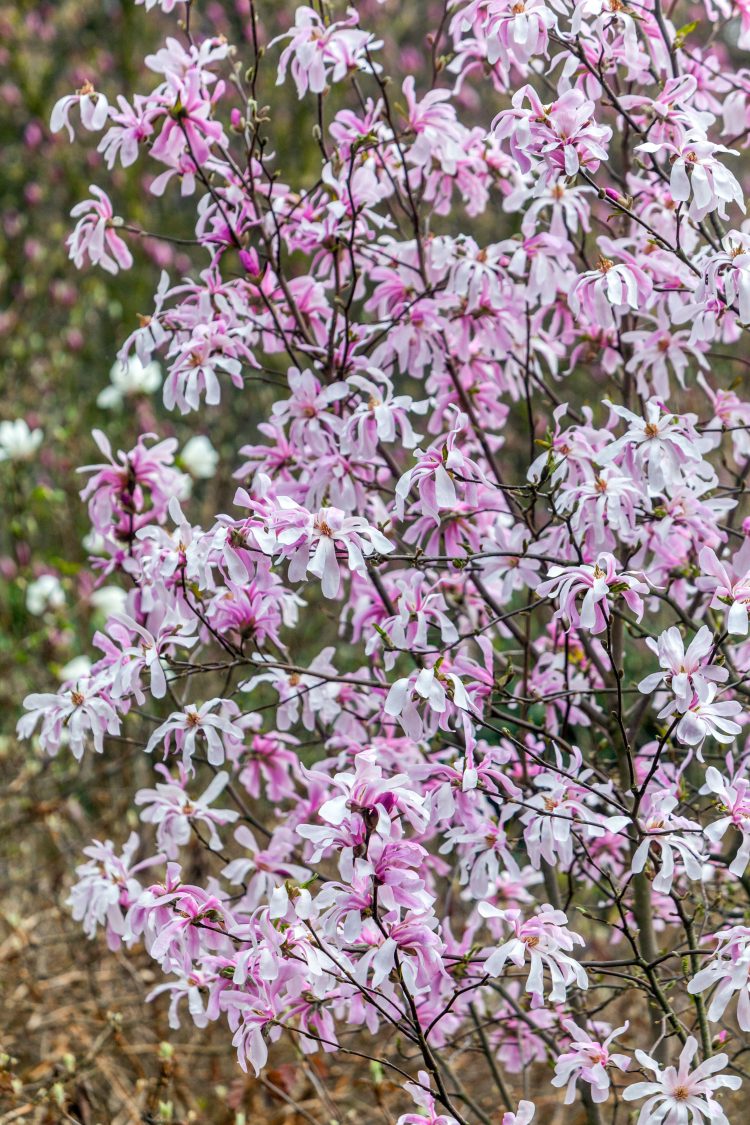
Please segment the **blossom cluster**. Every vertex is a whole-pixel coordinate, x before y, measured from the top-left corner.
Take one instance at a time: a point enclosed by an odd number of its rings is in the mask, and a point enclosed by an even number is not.
[[[260,6],[248,0],[248,42],[235,48],[197,19],[182,20],[148,61],[154,89],[111,101],[89,83],[53,107],[52,127],[95,132],[108,168],[146,163],[153,196],[173,195],[194,246],[194,268],[184,277],[160,276],[153,307],[124,342],[101,406],[119,402],[139,380],[204,430],[249,397],[261,415],[254,438],[223,458],[202,443],[178,464],[176,439],[148,433],[120,452],[97,430],[102,462],[83,468],[96,573],[125,592],[94,641],[98,658],[57,692],[30,694],[18,730],[48,753],[112,753],[133,744],[151,757],[159,781],[133,795],[144,831],[92,844],[70,896],[88,935],[103,929],[112,948],[142,944],[160,968],[172,1024],[226,1022],[241,1067],[259,1073],[276,1051],[345,1052],[353,1030],[365,1051],[404,1080],[402,1125],[467,1125],[496,1119],[526,1125],[536,1114],[519,1077],[532,1065],[594,1124],[614,1120],[621,1100],[639,1103],[639,1122],[727,1121],[747,1047],[729,1031],[750,1032],[750,930],[744,925],[750,874],[750,780],[745,735],[750,657],[750,518],[746,514],[750,406],[734,373],[750,317],[750,235],[736,155],[750,134],[750,71],[736,65],[721,33],[739,27],[739,53],[750,47],[747,5],[725,0],[704,12],[705,38],[654,0],[637,8],[591,0],[453,0],[432,36],[427,68],[394,43],[386,4],[295,6],[282,36],[265,39]],[[133,268],[137,230],[96,184],[73,212],[70,259],[115,273]],[[273,90],[290,84],[317,139],[319,166],[308,176],[273,138]],[[191,475],[233,483],[224,511],[198,525],[191,519]],[[211,873],[194,883],[184,851],[196,840]]]

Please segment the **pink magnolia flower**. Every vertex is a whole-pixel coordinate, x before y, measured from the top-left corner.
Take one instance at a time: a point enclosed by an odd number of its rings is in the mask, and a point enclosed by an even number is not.
[[[716,700],[718,688],[715,683],[699,683],[687,710],[682,711],[677,700],[669,702],[659,714],[659,718],[670,718],[676,713],[681,716],[675,730],[676,737],[687,745],[700,747],[706,737],[712,737],[717,741],[725,744],[732,743],[743,727],[736,721],[744,713],[741,704],[735,700]]]
[[[243,755],[240,781],[245,791],[257,799],[263,792],[270,801],[277,802],[295,795],[295,780],[299,771],[299,757],[296,749],[297,739],[280,731],[267,731],[251,736],[250,747]]]
[[[676,812],[679,803],[677,797],[667,791],[658,791],[647,794],[643,799],[638,827],[644,836],[633,855],[631,870],[636,874],[642,872],[650,855],[654,858],[657,852],[660,860],[659,868],[653,880],[654,889],[660,893],[669,894],[676,872],[675,855],[681,864],[688,878],[698,882],[703,878],[704,846],[701,828],[697,822],[680,815]]]
[[[607,829],[616,831],[625,826],[620,818],[604,819],[590,807],[591,796],[585,788],[550,770],[537,773],[533,780],[535,792],[525,797],[523,815],[519,818],[524,827],[523,831],[524,841],[530,861],[537,869],[541,868],[543,860],[552,865],[561,864],[567,865],[573,862],[574,833],[588,841],[605,835]],[[590,772],[583,767],[581,754],[577,751],[565,773],[577,777],[580,782],[588,782]],[[556,763],[559,768],[562,763],[558,754]]]
[[[408,125],[417,138],[409,153],[410,161],[420,167],[426,167],[435,159],[443,171],[450,174],[456,173],[458,162],[463,156],[463,131],[457,120],[456,109],[451,103],[451,90],[430,90],[421,100],[417,100],[415,93],[415,81],[412,75],[404,79],[403,90],[406,103]]]
[[[484,963],[484,971],[491,976],[501,976],[507,961],[521,969],[529,960],[529,972],[524,989],[531,994],[533,1005],[540,1006],[544,1001],[544,969],[549,972],[551,984],[549,999],[553,1004],[565,1001],[568,988],[574,983],[581,989],[588,988],[588,978],[582,966],[570,955],[576,944],[585,945],[583,938],[567,928],[567,916],[561,911],[553,909],[549,904],[542,905],[536,915],[525,921],[518,909],[502,910],[487,902],[479,902],[478,912],[485,919],[496,919],[511,930],[512,936],[493,951]]]
[[[706,393],[711,403],[714,415],[710,423],[703,431],[704,436],[710,439],[714,448],[721,444],[724,427],[731,433],[734,460],[742,466],[750,456],[750,403],[738,397],[735,391],[721,387],[712,390],[702,373],[698,377],[697,381]]]
[[[403,1088],[413,1099],[420,1112],[402,1114],[398,1119],[396,1125],[457,1125],[456,1120],[450,1115],[439,1112],[435,1098],[431,1092],[431,1085],[429,1076],[426,1071],[419,1071],[418,1076],[418,1083],[405,1083]]]
[[[698,588],[712,592],[711,607],[718,609],[730,606],[726,621],[727,633],[743,636],[748,634],[748,606],[750,606],[750,541],[746,540],[739,552],[734,556],[731,566],[720,561],[714,550],[709,547],[702,547],[699,556],[701,574],[697,581]]]
[[[433,911],[416,914],[407,913],[404,918],[385,927],[387,937],[371,947],[358,961],[354,978],[365,985],[369,978],[371,988],[378,988],[399,965],[405,984],[411,995],[417,997],[435,988],[439,979],[447,975],[443,966],[442,955],[445,946],[437,931],[439,923]]]
[[[395,395],[392,382],[386,375],[376,369],[369,368],[366,375],[350,375],[346,383],[360,391],[363,397],[359,404],[341,424],[341,451],[345,454],[351,453],[363,460],[371,460],[376,454],[378,442],[392,443],[397,440],[406,449],[415,448],[420,436],[414,433],[409,417],[410,413],[424,414],[427,409],[427,402],[416,403],[407,395]]]
[[[126,916],[130,907],[139,899],[143,889],[136,876],[138,872],[162,862],[164,857],[159,855],[134,863],[133,859],[140,845],[138,834],[133,831],[118,856],[110,839],[103,843],[97,840],[83,850],[83,854],[89,857],[88,861],[76,868],[77,879],[67,900],[76,921],[82,921],[84,931],[90,938],[94,937],[98,926],[105,925],[108,948],[116,949],[131,937]]]
[[[132,166],[137,160],[141,150],[141,145],[153,135],[154,129],[153,121],[158,111],[150,100],[140,95],[134,97],[132,107],[121,94],[117,100],[118,109],[110,109],[110,127],[99,143],[98,151],[102,153],[108,168],[113,169],[118,158],[123,168]]]
[[[728,305],[737,302],[740,319],[745,323],[750,322],[750,234],[732,229],[722,240],[722,251],[711,256],[704,267],[704,284],[709,294],[716,294],[723,285],[723,294]]]
[[[698,113],[694,106],[694,98],[698,85],[696,78],[690,74],[684,74],[667,80],[654,97],[636,94],[623,96],[620,103],[638,122],[649,128],[649,135],[656,141],[674,141],[678,143],[700,122],[711,123],[711,115]]]
[[[414,791],[407,774],[396,774],[388,778],[377,761],[377,752],[374,748],[358,752],[355,761],[355,772],[337,773],[332,780],[339,792],[321,805],[318,814],[320,818],[330,824],[338,826],[351,814],[366,816],[368,823],[372,822],[371,831],[376,832],[387,838],[391,836],[391,821],[394,816],[404,816],[414,829],[420,830],[426,827],[428,816],[423,798]]]
[[[222,995],[222,1005],[227,1012],[229,1026],[233,1034],[232,1044],[237,1050],[238,1064],[246,1073],[248,1061],[256,1075],[260,1074],[268,1058],[268,1043],[279,1039],[283,1029],[277,1024],[281,1002],[279,994],[280,988],[279,983],[263,981],[256,996],[240,990],[225,991]]]
[[[568,410],[568,403],[562,403],[554,409],[552,416],[554,425],[549,427],[547,436],[538,442],[544,449],[532,462],[527,472],[527,479],[531,481],[540,481],[549,475],[553,484],[571,478],[576,480],[580,477],[579,464],[588,465],[592,462],[601,463],[600,453],[592,443],[593,429],[590,424],[592,415],[589,408],[584,408],[587,426],[571,426],[563,429],[562,421]]]
[[[243,387],[242,361],[252,362],[252,357],[243,341],[241,334],[231,329],[224,319],[217,318],[206,324],[198,324],[189,337],[175,340],[169,353],[174,357],[163,386],[164,405],[171,410],[176,406],[183,414],[199,409],[202,395],[207,405],[217,405],[221,398],[221,386],[218,373],[226,373],[235,387]]]
[[[420,700],[426,704],[426,712],[436,715],[441,729],[450,729],[447,722],[457,709],[465,714],[473,712],[471,701],[459,676],[452,672],[444,671],[437,665],[430,668],[423,668],[409,676],[398,679],[391,685],[384,704],[384,713],[398,718],[406,734],[415,739],[421,738],[425,729],[417,707]]]
[[[56,755],[61,745],[67,743],[76,759],[81,760],[88,741],[92,740],[96,753],[103,753],[105,734],[118,735],[121,728],[120,718],[102,686],[94,676],[80,680],[57,694],[47,693],[32,693],[23,700],[25,713],[18,722],[17,729],[20,738],[29,738],[41,721],[39,740],[43,750],[51,756]]]
[[[594,551],[615,546],[616,542],[632,542],[636,534],[637,511],[645,505],[642,490],[628,475],[620,472],[613,466],[607,466],[599,471],[592,477],[560,490],[557,505],[560,511],[570,512],[571,526],[580,536],[589,550]]]
[[[370,34],[357,28],[358,14],[351,8],[348,20],[325,24],[317,11],[307,5],[296,8],[294,27],[271,42],[270,47],[286,39],[291,40],[282,53],[279,63],[277,84],[283,84],[289,66],[300,98],[308,91],[320,95],[330,82],[340,82],[351,71],[372,72],[372,65],[367,55],[382,45]]]
[[[136,4],[144,4],[147,11],[158,5],[164,13],[168,14],[173,11],[179,0],[136,0]]]
[[[621,596],[638,621],[642,618],[644,607],[641,595],[648,592],[648,585],[630,572],[618,572],[618,565],[613,555],[602,552],[594,564],[563,566],[554,565],[550,567],[547,579],[536,588],[539,598],[550,597],[560,602],[555,617],[565,622],[568,630],[572,627],[587,629],[595,635],[605,630],[610,614],[608,598]],[[582,593],[584,597],[579,611],[576,601]]]
[[[460,828],[448,829],[446,841],[441,850],[445,854],[455,843],[461,854],[460,876],[462,885],[468,885],[472,895],[477,898],[491,895],[507,905],[517,905],[503,897],[502,892],[511,890],[510,883],[519,879],[521,874],[511,848],[512,844],[502,824],[497,825],[483,821],[472,831]],[[509,806],[507,814],[508,820],[512,816],[513,806]],[[519,888],[522,899],[524,890]]]
[[[93,265],[98,264],[109,273],[115,274],[121,269],[129,269],[133,263],[133,258],[126,244],[116,232],[116,228],[122,226],[122,220],[116,218],[109,197],[98,187],[91,185],[89,190],[95,198],[84,201],[73,207],[71,216],[80,219],[68,239],[69,256],[80,270],[87,260]]]
[[[157,845],[169,859],[176,859],[180,848],[190,841],[192,824],[204,825],[208,831],[208,845],[217,852],[221,849],[221,839],[216,828],[236,821],[240,815],[238,811],[229,809],[218,810],[209,808],[231,780],[227,771],[219,771],[200,797],[190,798],[184,787],[187,777],[183,769],[180,783],[174,782],[168,772],[161,767],[167,779],[167,783],[158,783],[154,789],[142,789],[137,792],[134,799],[136,805],[146,806],[141,813],[141,820],[157,826]]]
[[[691,1064],[699,1046],[694,1037],[689,1036],[681,1052],[677,1067],[669,1066],[663,1069],[658,1062],[639,1049],[635,1050],[635,1057],[641,1065],[654,1074],[654,1079],[635,1083],[625,1088],[621,1096],[627,1101],[647,1099],[640,1111],[636,1125],[649,1125],[653,1121],[672,1122],[676,1125],[687,1125],[689,1114],[694,1122],[705,1119],[715,1125],[729,1125],[726,1118],[714,1095],[720,1089],[738,1090],[742,1083],[740,1076],[720,1074],[728,1063],[728,1056],[722,1052],[713,1056],[691,1071]]]
[[[704,690],[708,683],[724,683],[730,674],[726,668],[709,663],[706,659],[714,647],[714,635],[707,626],[702,626],[691,642],[686,651],[682,635],[675,625],[660,634],[658,641],[647,637],[646,644],[657,654],[662,671],[650,674],[639,683],[638,690],[651,695],[663,682],[674,693],[679,711],[683,713],[689,709],[697,693]]]
[[[279,704],[276,716],[276,723],[281,731],[286,731],[299,720],[307,731],[315,730],[316,722],[332,723],[342,710],[338,700],[342,686],[336,682],[338,669],[330,662],[335,650],[332,645],[323,649],[309,664],[306,671],[288,671],[283,668],[273,667],[267,671],[262,671],[240,685],[240,690],[249,692],[262,683],[270,683],[278,694]],[[263,667],[263,661],[258,660],[259,667]],[[269,658],[268,663],[276,663]]]
[[[189,707],[183,712],[175,711],[152,734],[145,748],[148,754],[161,745],[166,756],[169,752],[173,741],[177,751],[182,753],[183,767],[190,773],[194,772],[192,759],[200,744],[205,745],[208,762],[215,766],[223,764],[228,747],[243,744],[244,733],[234,720],[238,710],[236,705],[215,697],[197,708]]]
[[[708,1019],[714,1022],[720,1020],[734,995],[738,993],[737,1018],[740,1029],[746,1032],[750,1031],[750,928],[736,924],[716,933],[713,939],[716,943],[716,948],[710,961],[703,966],[688,984],[688,992],[692,995],[697,995],[713,989],[707,1012]]]
[[[447,605],[438,584],[430,586],[424,574],[417,573],[395,581],[396,588],[392,597],[397,609],[396,615],[382,619],[381,628],[395,648],[407,651],[428,649],[428,630],[431,626],[439,630],[442,642],[448,646],[458,640],[458,632],[447,614]],[[395,654],[387,651],[384,655],[387,671],[393,666]],[[366,647],[368,653],[374,650],[380,637],[379,633],[374,635]]]
[[[553,103],[544,106],[533,86],[527,85],[513,93],[512,108],[501,112],[493,124],[496,137],[500,140],[509,139],[511,153],[518,162],[522,172],[527,172],[540,162],[545,166],[544,182],[556,180],[562,176],[575,177],[581,168],[594,173],[602,161],[607,159],[607,146],[612,134],[611,128],[599,124],[594,118],[595,107],[581,89],[575,88],[566,91]]]
[[[220,998],[223,990],[231,987],[224,976],[211,969],[200,969],[193,965],[188,973],[181,971],[179,967],[173,966],[172,971],[175,975],[169,980],[151,990],[145,999],[150,1002],[158,996],[167,993],[170,997],[168,1021],[171,1029],[179,1029],[181,1025],[179,1014],[179,1006],[182,999],[187,1001],[189,1016],[194,1025],[199,1028],[205,1028],[210,1021],[218,1019],[221,1013]]]
[[[704,787],[702,791],[713,794],[720,804],[719,810],[725,814],[708,825],[705,830],[706,837],[717,849],[727,832],[732,826],[741,836],[741,841],[734,858],[729,866],[729,872],[736,876],[742,876],[750,862],[750,781],[745,777],[737,775],[727,779],[712,765],[706,771]]]
[[[298,583],[309,573],[320,579],[324,596],[328,598],[337,598],[341,585],[341,555],[345,555],[347,569],[358,574],[367,574],[366,559],[377,553],[387,555],[393,551],[393,544],[375,527],[359,516],[351,516],[336,507],[323,507],[315,516],[288,497],[280,496],[275,507],[268,511],[265,526],[254,528],[259,545],[263,551],[289,560],[289,580]],[[252,506],[254,501],[241,489],[237,499]]]
[[[525,1100],[521,1100],[518,1104],[518,1109],[514,1112],[510,1111],[503,1114],[501,1125],[530,1125],[535,1116],[536,1106],[532,1102]]]
[[[79,109],[82,123],[88,131],[99,131],[104,127],[110,111],[106,97],[102,94],[96,91],[93,85],[88,81],[73,95],[67,95],[58,100],[53,108],[50,121],[51,132],[59,132],[63,127],[67,129],[71,143],[75,138],[74,130],[69,120],[70,111],[76,105]]]
[[[139,529],[154,521],[164,523],[169,510],[170,500],[182,493],[184,477],[173,465],[177,442],[175,438],[168,438],[149,446],[146,441],[156,436],[152,434],[141,434],[135,447],[127,452],[119,450],[116,456],[106,435],[101,430],[94,430],[92,435],[99,449],[106,459],[104,463],[79,467],[79,472],[92,474],[81,493],[81,499],[88,502],[89,515],[95,530],[103,536],[132,540]]]
[[[185,622],[172,612],[168,612],[154,635],[127,614],[114,614],[108,620],[106,637],[102,634],[97,634],[94,639],[105,652],[105,658],[113,672],[112,693],[115,700],[133,694],[141,706],[145,700],[140,681],[142,672],[148,670],[150,678],[150,692],[156,699],[164,698],[167,690],[167,682],[161,659],[174,647],[189,648],[199,640],[193,633],[196,621]]]
[[[146,55],[144,60],[149,69],[164,76],[167,80],[171,78],[183,80],[192,72],[197,72],[205,86],[222,85],[210,69],[217,63],[226,59],[230,51],[230,47],[225,37],[220,35],[212,38],[208,37],[197,42],[193,41],[185,45],[173,36],[166,36],[165,45],[154,53]],[[163,95],[168,88],[168,81],[166,85],[159,86],[156,95]]]
[[[310,876],[308,869],[296,863],[288,862],[295,843],[289,830],[281,829],[272,836],[265,848],[261,848],[247,825],[241,825],[234,831],[234,840],[240,846],[242,854],[228,863],[222,870],[223,877],[233,884],[244,884],[243,903],[252,910],[272,898],[286,880],[298,884],[306,882]],[[297,901],[298,912],[301,917],[301,909]]]
[[[201,166],[210,158],[212,146],[226,147],[228,142],[221,124],[212,117],[214,101],[223,93],[223,83],[219,83],[210,95],[205,89],[203,72],[197,69],[191,69],[181,77],[169,72],[163,98],[172,102],[164,116],[161,130],[151,146],[151,156],[163,163],[174,167],[186,151],[192,160]]]
[[[540,561],[534,557],[534,544],[529,542],[528,528],[521,522],[515,522],[509,515],[507,519],[498,518],[490,529],[482,545],[482,562],[486,576],[493,584],[493,595],[502,606],[509,603],[516,590],[535,589],[539,582]]]
[[[610,258],[601,256],[597,268],[581,275],[569,295],[570,308],[576,317],[583,314],[589,322],[608,328],[614,327],[616,323],[614,312],[622,313],[630,309],[640,309],[648,305],[653,286],[649,276],[632,261],[628,263],[615,263]]]
[[[486,476],[476,461],[464,452],[458,444],[459,438],[467,430],[468,417],[456,411],[453,424],[446,438],[440,438],[425,451],[415,449],[417,464],[401,476],[396,486],[396,511],[401,519],[411,490],[416,489],[422,511],[439,523],[441,509],[453,509],[459,501],[455,481],[460,483],[462,495],[469,504],[477,503],[478,485],[486,483]]]
[[[627,1071],[631,1059],[624,1054],[609,1051],[609,1046],[613,1040],[627,1030],[629,1022],[617,1028],[604,1040],[593,1039],[571,1019],[565,1019],[560,1022],[572,1040],[555,1061],[555,1075],[551,1082],[554,1087],[566,1087],[565,1105],[572,1104],[575,1099],[577,1082],[581,1081],[590,1085],[592,1102],[599,1105],[609,1099],[611,1081],[606,1069],[611,1066]]]
[[[506,63],[511,58],[521,65],[528,63],[532,57],[539,55],[547,56],[549,31],[557,26],[557,15],[541,0],[525,0],[521,3],[483,4],[486,15],[482,28],[488,47],[488,61],[491,65],[500,60]],[[557,3],[552,3],[559,13],[561,9]]]
[[[627,370],[636,374],[638,390],[643,398],[648,399],[653,394],[666,400],[670,392],[670,367],[681,387],[685,387],[685,377],[691,362],[704,370],[708,364],[701,351],[690,339],[690,331],[678,329],[671,323],[663,306],[658,306],[653,317],[641,314],[641,321],[654,323],[652,328],[644,327],[622,334],[622,339],[632,347],[632,354],[626,366]]]
[[[511,1074],[520,1075],[531,1065],[547,1060],[547,1047],[540,1033],[551,1031],[555,1026],[555,1020],[550,1008],[529,1008],[526,1020],[519,1019],[511,1005],[507,1004],[498,1009],[499,1024],[492,1035],[492,1040],[502,1065]],[[520,999],[517,982],[508,982],[507,987],[509,994],[516,1000]],[[522,1121],[530,1120],[534,1117],[533,1111],[530,1116],[523,1116]]]
[[[275,577],[270,571],[265,574],[260,566],[255,578],[244,585],[227,580],[226,589],[214,598],[206,614],[213,626],[221,635],[236,638],[246,643],[251,642],[261,648],[270,640],[283,650],[284,645],[280,635],[281,626],[296,624],[298,600],[290,599],[286,590],[274,581]]]
[[[665,141],[649,141],[639,145],[637,151],[667,156],[671,163],[670,190],[673,199],[678,202],[691,201],[687,214],[698,222],[710,213],[716,210],[722,219],[727,219],[726,205],[734,202],[745,212],[744,195],[741,186],[735,177],[719,160],[717,153],[735,155],[737,151],[711,142],[698,136],[687,136],[676,143]]]
[[[695,431],[694,424],[697,419],[694,415],[676,416],[657,399],[650,399],[646,405],[646,417],[640,417],[624,407],[605,400],[611,411],[629,424],[626,433],[605,447],[598,455],[599,464],[607,464],[625,454],[633,460],[634,467],[643,474],[654,493],[668,491],[682,483],[686,473],[709,480],[715,480],[715,472],[703,459],[710,444]]]
[[[209,948],[220,946],[225,942],[224,933],[231,918],[227,906],[216,897],[197,887],[183,886],[170,895],[155,899],[152,905],[157,908],[168,900],[173,908],[168,919],[157,925],[155,934],[148,943],[150,955],[161,963],[164,970],[169,971],[174,967],[188,971],[192,963],[201,953],[204,945]]]
[[[331,438],[338,433],[342,422],[330,408],[348,395],[348,385],[341,382],[324,386],[311,370],[300,371],[292,366],[286,374],[292,396],[274,403],[272,413],[274,420],[287,428],[292,443],[298,447],[307,443],[317,453],[326,453],[330,448]]]

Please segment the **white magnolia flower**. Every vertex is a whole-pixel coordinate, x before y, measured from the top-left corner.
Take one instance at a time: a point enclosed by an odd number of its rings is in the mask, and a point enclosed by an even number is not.
[[[98,556],[106,552],[106,541],[100,533],[92,529],[82,538],[81,542],[84,549],[89,555]]]
[[[516,1112],[509,1111],[503,1115],[502,1121],[502,1125],[528,1125],[534,1118],[536,1109],[535,1104],[527,1100],[521,1100],[518,1105],[518,1108]]]
[[[40,616],[49,609],[61,608],[65,603],[65,595],[61,582],[55,575],[45,574],[30,583],[27,588],[26,595],[26,606],[29,612],[36,616]]]
[[[639,1049],[634,1052],[640,1065],[654,1074],[653,1080],[638,1082],[622,1091],[625,1101],[648,1099],[641,1108],[637,1125],[654,1125],[658,1122],[680,1125],[696,1124],[705,1120],[715,1125],[728,1125],[728,1120],[713,1095],[720,1089],[737,1090],[741,1084],[740,1076],[719,1073],[728,1065],[728,1056],[724,1053],[715,1054],[691,1071],[691,1063],[699,1047],[695,1038],[690,1036],[686,1041],[676,1066],[667,1066],[663,1071],[658,1062]]]
[[[13,421],[6,421],[0,422],[0,461],[20,461],[31,460],[44,439],[42,429],[31,430],[24,419],[17,419]]]
[[[206,435],[195,435],[188,440],[181,453],[180,460],[185,469],[196,479],[210,479],[215,473],[219,459],[219,455]]]
[[[106,409],[118,409],[126,398],[141,394],[151,394],[161,386],[162,374],[160,365],[155,360],[144,365],[136,355],[123,362],[118,360],[110,370],[110,385],[101,391],[97,398],[97,406]]]
[[[93,592],[90,596],[89,601],[91,606],[99,611],[106,617],[116,613],[124,612],[127,595],[122,588],[115,586],[103,586]]]
[[[90,658],[84,655],[80,655],[72,659],[58,670],[58,677],[61,682],[76,681],[88,675],[92,666]]]

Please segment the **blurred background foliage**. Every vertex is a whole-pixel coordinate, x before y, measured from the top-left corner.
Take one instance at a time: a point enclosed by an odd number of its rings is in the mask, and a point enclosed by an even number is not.
[[[154,41],[158,31],[143,9],[129,2],[70,0],[44,4],[27,2],[0,5],[0,148],[4,158],[0,181],[0,367],[2,420],[22,418],[45,435],[38,454],[28,461],[7,460],[0,467],[4,515],[0,532],[3,578],[0,606],[0,699],[4,723],[11,730],[20,692],[45,685],[47,670],[64,664],[78,653],[88,627],[87,597],[91,585],[82,575],[86,513],[78,498],[77,465],[99,458],[90,436],[92,427],[105,425],[115,445],[129,442],[136,427],[132,415],[101,411],[96,405],[97,394],[106,384],[115,353],[138,312],[149,310],[158,264],[135,268],[124,282],[92,269],[78,274],[66,257],[71,207],[87,195],[90,182],[107,183],[94,143],[70,143],[66,133],[52,135],[47,124],[55,99],[91,80],[110,95],[138,87],[142,42]],[[67,599],[54,616],[30,614],[25,601],[28,583],[45,571],[59,573]],[[144,205],[137,174],[116,173],[114,195],[136,222]]]

